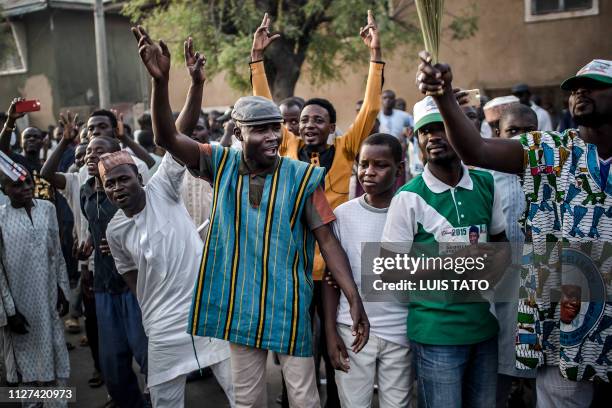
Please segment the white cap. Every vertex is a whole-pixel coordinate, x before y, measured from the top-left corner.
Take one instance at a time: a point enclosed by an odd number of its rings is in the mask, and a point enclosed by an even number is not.
[[[490,123],[495,122],[499,120],[503,111],[510,105],[520,103],[520,100],[516,96],[510,95],[495,98],[485,104],[483,108],[485,116],[485,120]]]
[[[425,125],[435,122],[443,122],[442,117],[433,98],[428,96],[422,100],[418,102],[414,105],[413,113],[414,121],[414,130],[415,132]]]
[[[485,110],[493,108],[498,106],[505,105],[513,103],[520,103],[520,101],[517,97],[512,95],[508,95],[508,96],[497,97],[491,100],[484,105],[483,109]]]
[[[609,60],[595,59],[580,69],[576,75],[568,79],[561,84],[561,88],[567,90],[573,89],[582,83],[589,82],[598,82],[606,86],[612,86],[612,61]]]

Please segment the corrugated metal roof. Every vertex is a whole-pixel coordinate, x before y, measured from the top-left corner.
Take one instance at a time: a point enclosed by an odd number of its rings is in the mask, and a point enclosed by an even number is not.
[[[0,8],[3,15],[8,17],[21,15],[38,11],[48,8],[73,9],[80,10],[93,10],[94,0],[0,0]],[[110,4],[114,0],[104,0],[104,4]]]

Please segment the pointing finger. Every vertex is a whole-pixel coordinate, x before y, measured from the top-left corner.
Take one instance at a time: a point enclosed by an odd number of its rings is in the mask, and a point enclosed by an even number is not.
[[[369,25],[375,25],[375,20],[373,14],[371,10],[368,10],[367,15],[368,26]]]

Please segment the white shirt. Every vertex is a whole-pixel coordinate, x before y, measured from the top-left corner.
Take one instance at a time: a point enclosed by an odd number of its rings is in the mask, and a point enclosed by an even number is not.
[[[408,157],[409,161],[408,166],[409,173],[412,178],[416,177],[422,173],[424,169],[423,163],[420,157],[420,148],[418,144],[418,138],[414,135],[410,141],[409,139],[408,146]]]
[[[198,228],[209,218],[211,208],[213,193],[212,186],[206,181],[187,173],[183,179],[181,190],[181,195],[185,206],[192,220]],[[203,228],[199,234],[202,239],[204,239],[207,232],[207,228]]]
[[[129,271],[138,270],[136,295],[142,312],[143,327],[148,338],[148,385],[152,386],[168,381],[197,369],[198,367],[192,344],[192,338],[186,331],[194,285],[197,279],[203,246],[195,227],[182,201],[180,192],[185,169],[166,153],[156,173],[145,187],[146,205],[142,211],[130,218],[120,209],[107,227],[107,239],[119,273],[123,274]],[[211,365],[229,358],[229,345],[225,341],[197,336],[194,340],[199,362],[203,366]]]
[[[394,136],[399,139],[403,134],[405,128],[410,127],[414,127],[413,117],[409,113],[397,109],[393,109],[392,115],[386,116],[382,110],[379,112],[378,117],[380,124],[379,129],[381,133],[385,133],[390,134]]]
[[[552,122],[549,113],[544,109],[532,102],[531,101],[531,106],[532,110],[536,113],[538,121],[538,131],[553,131]]]
[[[481,124],[481,128],[480,131],[481,137],[486,138],[492,138],[493,136],[493,131],[492,129],[486,120],[483,120]]]
[[[333,230],[348,257],[355,282],[361,293],[361,259],[362,243],[380,241],[387,217],[387,208],[381,209],[370,206],[362,195],[337,207],[334,212],[336,219],[333,224]],[[406,324],[408,313],[408,307],[399,303],[389,302],[364,302],[364,307],[369,320],[371,333],[387,341],[405,346],[409,345],[406,330]],[[352,325],[349,305],[345,295],[341,294],[337,318],[338,323]]]
[[[80,195],[81,186],[89,179],[86,166],[83,166],[78,172],[60,173],[59,174],[63,175],[66,181],[64,189],[57,189],[64,196],[74,216],[74,227],[79,244],[87,238],[88,228],[88,221],[83,215],[81,210]]]

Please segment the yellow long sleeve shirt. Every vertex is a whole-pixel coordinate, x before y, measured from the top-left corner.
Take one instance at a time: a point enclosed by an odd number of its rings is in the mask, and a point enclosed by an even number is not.
[[[335,153],[331,166],[325,177],[325,195],[333,210],[349,198],[349,185],[354,161],[359,152],[362,143],[369,135],[377,117],[380,109],[383,80],[384,62],[370,62],[368,77],[363,104],[352,125],[342,136],[336,137],[334,141]],[[261,96],[272,99],[264,67],[263,61],[258,61],[250,64],[253,92],[254,96]],[[279,150],[280,155],[299,160],[299,152],[305,145],[302,139],[282,126],[282,141]],[[317,246],[313,269],[313,279],[318,280],[322,278],[325,265]]]

